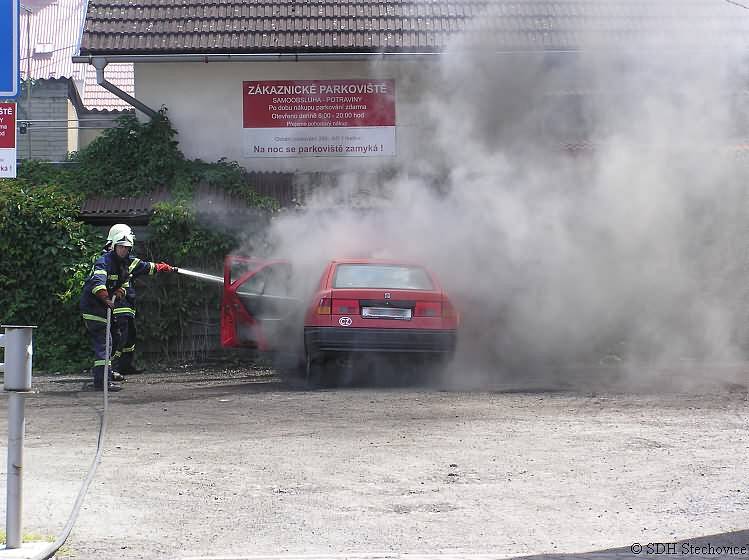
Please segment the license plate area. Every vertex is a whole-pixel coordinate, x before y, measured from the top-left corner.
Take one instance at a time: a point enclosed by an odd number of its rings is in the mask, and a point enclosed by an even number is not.
[[[367,306],[362,307],[361,316],[364,318],[388,319],[401,320],[411,320],[412,316],[412,309],[408,308],[386,307],[376,307]]]

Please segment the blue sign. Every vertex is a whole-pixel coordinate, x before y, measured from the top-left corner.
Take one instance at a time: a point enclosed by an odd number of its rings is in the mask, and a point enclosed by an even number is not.
[[[19,0],[0,0],[0,98],[15,98],[19,92],[20,75],[19,58]]]

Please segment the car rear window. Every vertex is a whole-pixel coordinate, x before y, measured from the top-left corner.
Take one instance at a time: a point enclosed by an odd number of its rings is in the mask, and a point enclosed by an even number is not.
[[[363,264],[339,264],[336,268],[333,283],[333,288],[371,288],[396,289],[433,290],[433,285],[431,279],[424,269],[420,267],[399,265]]]

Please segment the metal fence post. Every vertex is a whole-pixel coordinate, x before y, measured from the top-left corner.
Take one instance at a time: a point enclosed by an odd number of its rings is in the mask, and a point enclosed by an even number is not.
[[[5,362],[0,364],[0,371],[4,371],[4,390],[8,392],[8,445],[7,468],[6,525],[6,549],[21,548],[22,522],[22,490],[23,444],[25,425],[24,407],[25,403],[25,393],[31,390],[32,358],[33,353],[32,332],[35,327],[2,325],[6,333],[0,336],[0,346],[4,346]]]

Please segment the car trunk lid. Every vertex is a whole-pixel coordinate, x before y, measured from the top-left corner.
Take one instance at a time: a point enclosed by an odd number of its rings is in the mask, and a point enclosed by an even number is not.
[[[442,295],[441,291],[413,290],[360,289],[333,289],[331,295],[332,305],[332,314],[338,316],[347,316],[356,321],[350,326],[369,326],[371,321],[384,322],[384,326],[399,328],[407,328],[409,322],[426,318],[440,319],[442,309]]]

